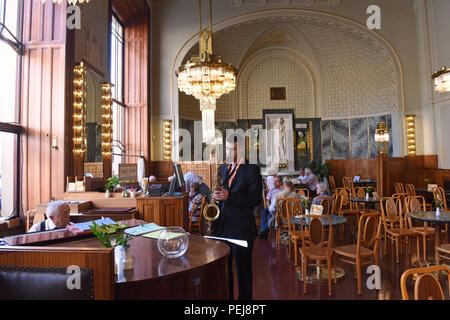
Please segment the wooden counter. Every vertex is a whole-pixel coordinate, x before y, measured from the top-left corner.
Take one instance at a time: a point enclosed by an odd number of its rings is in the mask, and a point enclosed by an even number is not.
[[[147,222],[153,222],[161,226],[181,226],[184,230],[188,230],[189,212],[188,213],[189,203],[188,196],[186,193],[184,196],[172,197],[140,197],[136,198],[137,203],[138,219],[141,219]]]

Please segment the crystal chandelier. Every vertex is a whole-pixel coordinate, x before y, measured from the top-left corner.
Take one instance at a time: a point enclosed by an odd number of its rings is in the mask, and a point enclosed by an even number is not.
[[[76,5],[78,1],[78,3],[83,3],[85,2],[88,3],[91,1],[89,0],[67,0],[67,3],[70,5]],[[53,3],[56,3],[61,4],[62,0],[52,0]],[[42,3],[45,3],[46,1],[47,0],[42,0]]]
[[[210,30],[202,30],[201,19],[201,0],[199,0],[199,56],[192,56],[187,63],[179,67],[176,72],[178,79],[178,89],[188,95],[192,95],[200,101],[200,109],[202,112],[202,124],[203,142],[209,144],[215,141],[214,113],[216,108],[216,100],[225,94],[232,92],[236,86],[236,76],[237,72],[236,68],[229,64],[223,62],[220,56],[213,55],[212,48],[212,5],[210,0]]]
[[[436,72],[432,75],[433,80],[434,78],[435,90],[440,93],[450,92],[450,71],[447,67],[443,67],[442,69]]]

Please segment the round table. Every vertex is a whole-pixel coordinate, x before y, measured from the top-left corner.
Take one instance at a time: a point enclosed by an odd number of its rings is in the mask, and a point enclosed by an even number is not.
[[[373,206],[378,203],[379,203],[380,200],[373,197],[369,198],[363,198],[353,197],[349,197],[348,199],[349,201],[359,203],[364,204],[364,212],[367,213],[369,212],[369,206]]]
[[[441,246],[441,226],[446,224],[450,224],[450,212],[440,212],[439,216],[436,216],[436,211],[422,211],[420,212],[408,213],[408,215],[411,219],[432,224],[434,224],[435,234],[435,248]],[[435,257],[436,265],[439,265],[440,263],[439,257],[436,248],[435,251]]]
[[[307,276],[305,281],[314,282],[328,282],[328,273],[329,271],[327,267],[321,266],[317,266],[315,272],[307,274],[314,274],[311,276]],[[341,216],[333,215],[328,215],[331,219],[331,223],[333,227],[341,225],[347,222],[347,218]],[[345,272],[342,268],[336,267],[336,270],[333,272],[336,272],[336,279],[339,280],[345,276]],[[297,224],[301,224],[301,216],[294,216],[289,219],[290,223]],[[301,267],[297,267],[296,272],[300,280],[303,280],[302,272]],[[321,218],[323,224],[325,228],[329,226],[329,220],[327,219]],[[307,218],[302,220],[305,227],[307,226],[312,218]],[[334,275],[331,276],[334,277]]]

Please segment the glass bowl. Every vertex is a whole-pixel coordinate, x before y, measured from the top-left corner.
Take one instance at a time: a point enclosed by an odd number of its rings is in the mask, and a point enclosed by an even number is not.
[[[185,253],[188,248],[189,244],[189,239],[187,234],[183,228],[176,226],[168,227],[161,231],[157,241],[158,249],[162,255],[168,258],[176,258],[180,257]]]

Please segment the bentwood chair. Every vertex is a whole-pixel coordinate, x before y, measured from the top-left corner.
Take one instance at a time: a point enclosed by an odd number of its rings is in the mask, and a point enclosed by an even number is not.
[[[337,214],[344,217],[348,218],[353,230],[353,225],[357,223],[358,213],[359,215],[359,210],[354,208],[353,204],[348,200],[350,190],[346,188],[337,188],[340,190],[338,191],[341,196],[341,200],[339,209],[337,209]],[[342,234],[344,230],[344,225],[342,225],[341,230]]]
[[[355,244],[345,245],[334,248],[334,268],[336,271],[336,260],[348,263],[354,265],[355,269],[355,277],[357,278],[358,286],[358,295],[361,295],[361,267],[364,265],[369,265],[373,264],[378,265],[378,255],[379,243],[381,236],[381,224],[382,220],[378,212],[372,211],[374,212],[365,213],[359,218],[357,238],[357,243]]]
[[[408,217],[408,222],[410,229],[415,231],[421,235],[422,237],[423,249],[423,253],[424,261],[427,261],[427,254],[426,252],[427,248],[426,243],[427,237],[432,239],[435,235],[435,230],[433,227],[429,227],[426,222],[420,227],[414,227],[412,224],[411,218]],[[426,202],[424,196],[410,196],[406,198],[406,212],[411,213],[423,211],[426,211]]]
[[[408,197],[412,197],[416,196],[415,187],[413,184],[405,184],[405,192],[407,193]]]
[[[333,193],[334,193],[335,189],[336,189],[336,185],[334,176],[330,175],[329,177],[328,175],[328,179],[330,188],[330,192]]]
[[[446,198],[444,190],[442,187],[437,187],[433,189],[433,194],[435,203],[438,201],[442,202],[441,209],[445,211],[446,212],[448,212],[448,210]],[[449,232],[448,231],[448,224],[445,224],[445,226],[443,230],[441,230],[445,233]]]
[[[448,289],[448,293],[450,298],[450,269],[445,266],[429,266],[431,267],[420,268],[416,268],[408,269],[402,273],[400,284],[401,286],[402,300],[409,300],[407,288],[407,278],[411,275],[418,275],[414,285],[414,300],[445,300],[445,296],[441,285],[437,277],[432,272],[439,272],[444,271],[447,273]]]
[[[290,232],[289,231],[289,220],[290,216],[291,204],[288,200],[290,200],[293,198],[278,198],[276,201],[276,217],[275,215],[276,223],[276,241],[277,249],[280,249],[281,241],[281,234],[285,232],[286,233]],[[283,204],[286,200],[287,204],[283,205]]]
[[[302,215],[303,210],[302,205],[300,199],[292,198],[282,198],[281,197],[282,201],[281,205],[287,214],[288,219],[287,219],[289,234],[289,247],[288,245],[289,259],[291,256],[291,244],[294,244],[294,263],[296,267],[298,264],[298,244],[302,239],[305,228],[297,227],[297,225],[290,222],[290,218],[294,216]]]
[[[353,181],[354,180],[350,177],[343,177],[343,187],[351,190],[354,188]]]
[[[192,233],[192,227],[196,227],[199,234],[201,234],[202,228],[202,221],[203,211],[205,204],[206,198],[204,195],[201,199],[200,213],[199,217],[194,215],[196,205],[198,205],[197,201],[200,201],[200,200],[194,199],[191,211],[190,210],[189,224],[188,229],[189,227],[189,233]]]
[[[394,183],[395,193],[405,193],[405,191],[404,187],[402,183],[396,182],[398,183]]]
[[[419,245],[420,234],[410,228],[405,218],[404,207],[402,207],[402,201],[400,198],[388,197],[384,197],[380,199],[380,204],[385,235],[385,250],[384,254],[387,255],[387,242],[390,238],[392,246],[395,241],[396,257],[396,263],[399,263],[399,247],[403,255],[403,240],[408,243],[409,238],[416,240],[417,257],[420,258],[420,243]],[[400,240],[400,246],[398,245]]]
[[[304,225],[308,225],[308,229],[303,233],[302,242],[302,246],[300,249],[300,253],[302,260],[302,268],[303,286],[304,294],[307,294],[307,276],[308,260],[316,260],[317,262],[316,266],[319,265],[324,266],[319,261],[326,261],[326,265],[328,269],[328,280],[329,296],[331,296],[331,278],[332,268],[331,260],[333,252],[333,230],[331,217],[326,215],[304,215],[301,219],[300,228]],[[328,229],[328,240],[326,240],[326,230],[321,219],[327,219],[329,224]],[[310,223],[306,223],[308,219]],[[336,274],[335,276],[335,283],[336,281]]]
[[[329,196],[319,196],[314,199],[316,199],[316,203],[321,205],[323,208],[322,214],[326,214],[327,215],[331,214],[332,210],[332,207],[333,197]]]
[[[298,192],[296,193],[302,197],[306,197],[309,198],[309,189],[303,188],[296,188],[295,191]]]

